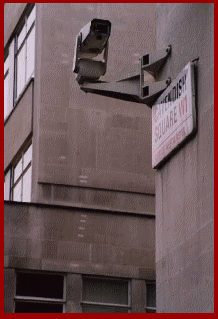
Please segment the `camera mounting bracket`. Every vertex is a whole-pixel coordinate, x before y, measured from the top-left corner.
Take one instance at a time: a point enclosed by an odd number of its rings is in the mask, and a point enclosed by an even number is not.
[[[114,98],[133,102],[146,104],[147,106],[151,108],[155,101],[168,86],[171,82],[170,77],[166,80],[153,82],[149,83],[144,81],[144,71],[149,72],[154,78],[162,67],[166,59],[169,55],[171,50],[171,46],[168,47],[150,54],[147,54],[141,57],[140,71],[136,75],[135,73],[118,81],[112,82],[108,82],[97,80],[88,81],[90,79],[84,79],[83,81],[79,81],[80,87],[83,91],[87,93],[91,93]]]

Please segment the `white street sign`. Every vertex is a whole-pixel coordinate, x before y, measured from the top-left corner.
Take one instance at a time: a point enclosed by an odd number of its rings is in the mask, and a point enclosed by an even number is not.
[[[176,149],[191,135],[192,135],[196,128],[196,119],[195,96],[194,73],[194,64],[190,61],[187,66],[180,72],[176,78],[157,100],[152,108],[152,167],[156,168]]]

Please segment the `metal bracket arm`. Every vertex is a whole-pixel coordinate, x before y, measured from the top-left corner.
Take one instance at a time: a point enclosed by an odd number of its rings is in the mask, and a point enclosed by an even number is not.
[[[98,80],[101,76],[105,74],[106,70],[108,50],[108,46],[106,46],[104,54],[103,61],[90,60],[85,58],[81,58],[77,61],[75,69],[78,71],[78,75],[77,80],[82,90],[87,93],[92,93],[100,95],[133,102],[145,104],[151,108],[156,100],[171,82],[170,77],[166,80],[148,83],[144,83],[144,71],[145,71],[155,76],[165,61],[171,50],[171,46],[141,57],[141,63],[140,70],[118,81],[110,83]],[[79,46],[80,37],[78,37],[78,44]]]
[[[133,102],[147,104],[150,108],[159,96],[166,88],[170,84],[170,80],[157,82],[149,83],[142,88],[142,97],[141,94],[140,79],[140,75],[135,75],[137,76],[130,77],[123,80],[118,81],[110,83],[106,82],[99,82],[101,81],[95,83],[85,82],[80,86],[83,91],[87,93],[92,93],[123,100]]]
[[[146,55],[142,56],[141,61],[141,70],[143,70],[149,73],[155,77],[156,77],[156,75],[159,71],[165,62],[167,58],[171,52],[171,47],[169,44],[169,46],[165,48]]]

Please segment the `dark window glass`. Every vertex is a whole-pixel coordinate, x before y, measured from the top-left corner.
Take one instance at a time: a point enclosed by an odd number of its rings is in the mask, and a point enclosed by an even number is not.
[[[19,273],[18,271],[17,276],[17,282],[16,295],[19,296],[40,297],[49,298],[63,299],[63,283],[64,277],[60,275],[41,274],[27,273]]]
[[[87,305],[82,307],[82,312],[85,313],[128,313],[128,309],[126,308],[116,307],[112,307],[98,306],[100,307],[93,305]]]
[[[18,302],[18,300],[15,304],[15,313],[62,313],[63,311],[63,305],[59,304],[40,303],[30,302]]]
[[[156,305],[156,285],[154,284],[147,284],[147,307],[154,307],[155,309]]]
[[[84,278],[83,283],[83,301],[95,302],[104,303],[121,304],[128,305],[128,282],[126,281],[106,280],[102,279]]]
[[[156,313],[156,310],[148,309],[147,308],[146,313]]]

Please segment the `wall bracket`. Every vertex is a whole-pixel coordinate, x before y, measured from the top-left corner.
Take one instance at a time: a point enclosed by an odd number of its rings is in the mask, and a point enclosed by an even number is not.
[[[82,82],[79,81],[80,87],[83,91],[87,93],[91,93],[100,95],[132,102],[141,103],[145,104],[151,108],[156,100],[168,86],[171,82],[170,77],[166,80],[148,83],[144,82],[144,71],[148,72],[154,76],[157,74],[162,67],[171,50],[170,45],[166,48],[155,52],[154,53],[145,55],[141,57],[141,62],[140,69],[138,74],[133,74],[123,79],[111,83],[103,81],[89,81],[88,79]]]

